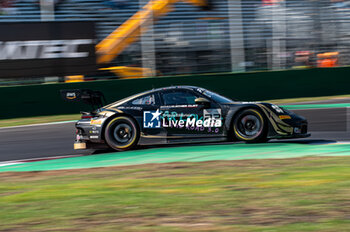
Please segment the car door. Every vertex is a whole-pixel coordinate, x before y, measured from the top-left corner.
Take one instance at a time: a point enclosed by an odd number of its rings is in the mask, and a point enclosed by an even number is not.
[[[158,92],[154,92],[149,94],[144,95],[130,101],[129,105],[135,109],[139,109],[141,114],[134,112],[130,113],[133,115],[137,115],[136,119],[137,119],[142,133],[147,136],[154,136],[165,135],[165,130],[161,127],[160,112],[160,101]]]
[[[223,126],[221,114],[221,108],[215,103],[208,98],[190,90],[184,89],[174,89],[161,92],[160,96],[161,98],[161,105],[160,109],[162,114],[162,120],[161,125],[166,130],[168,137],[198,137],[196,138],[205,137],[210,137],[221,136],[223,132]],[[203,98],[209,102],[205,105],[201,104],[196,104],[196,99]]]

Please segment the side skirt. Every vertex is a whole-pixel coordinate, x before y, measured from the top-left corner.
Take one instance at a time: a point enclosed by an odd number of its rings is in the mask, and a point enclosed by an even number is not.
[[[216,142],[221,142],[228,141],[228,138],[226,137],[218,137],[214,138],[195,138],[177,139],[168,139],[168,144],[180,144],[197,143]]]

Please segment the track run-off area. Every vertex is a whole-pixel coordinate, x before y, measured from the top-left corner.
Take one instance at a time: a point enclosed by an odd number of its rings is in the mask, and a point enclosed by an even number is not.
[[[15,171],[38,171],[104,167],[133,165],[155,163],[184,162],[196,162],[222,160],[265,159],[274,159],[291,158],[307,156],[343,156],[350,155],[350,108],[350,103],[336,103],[328,104],[287,105],[287,108],[307,118],[309,122],[309,129],[313,136],[307,139],[283,140],[274,140],[265,144],[223,143],[152,147],[144,147],[137,150],[124,152],[113,152],[101,154],[89,154],[88,152],[74,151],[72,147],[74,140],[74,123],[70,122],[59,124],[49,124],[8,128],[0,128],[0,135],[0,172]]]
[[[233,160],[256,159],[268,159],[293,158],[307,156],[343,156],[350,155],[350,144],[335,143],[331,144],[321,144],[283,143],[249,144],[241,144],[202,145],[178,147],[169,147],[145,149],[125,152],[112,153],[82,156],[33,162],[27,162],[6,166],[0,167],[0,172],[13,171],[40,171],[59,170],[85,168],[91,168],[115,166],[121,166],[145,164],[158,163],[187,162],[198,162],[220,160]]]

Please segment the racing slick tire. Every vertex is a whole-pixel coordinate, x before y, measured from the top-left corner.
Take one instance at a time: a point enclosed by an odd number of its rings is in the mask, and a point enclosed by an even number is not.
[[[256,109],[246,109],[240,112],[239,112],[233,123],[233,131],[234,135],[238,140],[247,142],[248,143],[260,143],[268,141],[267,134],[267,121],[260,111]]]
[[[133,148],[137,145],[139,139],[140,133],[138,128],[134,120],[129,117],[125,116],[119,116],[114,118],[107,124],[104,135],[105,135],[105,140],[108,145],[113,149],[118,151],[122,151],[129,150]]]

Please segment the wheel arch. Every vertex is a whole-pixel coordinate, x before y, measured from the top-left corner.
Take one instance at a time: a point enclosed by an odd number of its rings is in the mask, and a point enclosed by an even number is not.
[[[129,117],[130,119],[134,121],[135,125],[140,132],[141,132],[139,124],[135,118],[130,114],[122,112],[118,113],[115,114],[107,118],[102,125],[101,132],[101,139],[105,141],[105,131],[107,126],[110,121],[118,117],[123,116]]]
[[[266,125],[268,130],[270,126],[270,122],[267,115],[266,114],[259,106],[252,104],[250,105],[245,105],[236,109],[233,109],[228,112],[227,121],[226,119],[225,125],[227,129],[227,136],[233,138],[233,124],[235,119],[238,114],[245,110],[250,109],[254,109],[258,111],[262,114],[267,123]]]

